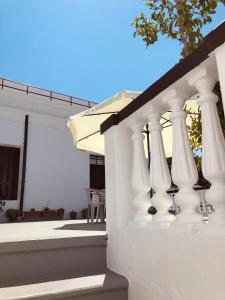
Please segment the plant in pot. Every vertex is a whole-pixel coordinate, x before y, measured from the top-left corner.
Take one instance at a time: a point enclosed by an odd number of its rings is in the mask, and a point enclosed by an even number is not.
[[[6,202],[4,200],[0,200],[0,222],[5,222],[7,220],[5,216],[4,209]]]
[[[52,215],[52,211],[47,207],[45,207],[42,213],[42,216],[45,217],[51,217]]]
[[[87,219],[88,213],[88,208],[84,208],[81,212],[83,219]]]
[[[29,211],[25,211],[24,213],[24,217],[29,218],[41,217],[42,216],[42,212],[41,211],[37,211],[33,208]]]
[[[57,217],[58,215],[58,210],[53,210],[55,209],[52,210],[47,207],[45,207],[42,213],[42,216],[45,217]]]
[[[0,212],[3,212],[4,211],[3,208],[5,206],[6,202],[4,200],[0,200]]]
[[[73,210],[70,212],[70,218],[72,219],[76,219],[77,217],[77,212]]]
[[[32,209],[31,212],[34,218],[35,217],[41,217],[42,216],[42,212],[40,211],[38,211],[34,209]]]
[[[20,210],[16,209],[8,209],[6,212],[6,217],[11,221],[17,221],[18,217],[22,215],[21,214]]]
[[[33,215],[33,211],[32,210],[30,211],[24,211],[23,214],[25,218],[31,218]]]
[[[0,212],[3,212],[4,211],[3,208],[4,207],[6,203],[4,199],[5,199],[5,196],[3,192],[2,193],[2,189],[0,189]]]
[[[63,208],[59,208],[61,209],[58,209],[58,216],[59,216],[63,217],[64,213],[64,209]]]
[[[58,210],[53,210],[51,211],[52,217],[58,217]]]

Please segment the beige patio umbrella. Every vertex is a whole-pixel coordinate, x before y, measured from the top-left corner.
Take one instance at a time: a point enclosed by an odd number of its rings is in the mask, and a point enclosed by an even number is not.
[[[119,93],[99,104],[87,110],[73,116],[69,118],[67,125],[72,133],[75,146],[79,149],[94,152],[99,154],[104,155],[104,137],[100,133],[100,126],[108,117],[114,113],[117,113],[121,110],[137,97],[141,92],[127,91],[120,91]]]
[[[75,146],[79,149],[82,150],[93,152],[104,155],[104,136],[100,134],[100,126],[112,113],[117,113],[121,110],[138,96],[141,92],[121,91],[112,97],[101,103],[87,110],[73,116],[69,118],[67,125],[72,133]],[[166,112],[162,117],[160,122],[163,127],[162,134],[166,157],[172,157],[172,128],[170,118],[170,112]],[[196,113],[198,109],[197,103],[195,99],[191,99],[186,101],[186,105],[189,110],[191,107],[191,112]],[[147,141],[147,133],[145,136],[144,145],[146,157],[149,157],[148,149],[150,144]],[[189,114],[186,120],[187,125],[191,124],[191,118]],[[149,141],[151,145],[151,139],[149,136]]]

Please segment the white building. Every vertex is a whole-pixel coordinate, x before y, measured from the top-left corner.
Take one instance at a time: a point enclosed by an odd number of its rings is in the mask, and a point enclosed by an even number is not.
[[[88,152],[79,151],[74,147],[69,130],[66,125],[68,117],[72,115],[80,112],[94,105],[94,103],[22,84],[3,79],[0,79],[0,187],[1,199],[6,199],[6,204],[4,210],[8,208],[21,208],[25,211],[32,209],[41,210],[45,207],[52,209],[65,208],[65,218],[71,210],[75,210],[79,212],[87,206],[87,198],[84,189],[89,186],[90,161]],[[26,140],[25,142],[26,130],[25,119],[27,119],[27,157],[25,158]],[[24,184],[24,193],[23,190],[23,172],[25,177]]]

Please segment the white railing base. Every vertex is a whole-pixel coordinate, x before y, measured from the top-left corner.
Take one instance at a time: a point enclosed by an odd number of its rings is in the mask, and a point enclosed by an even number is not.
[[[138,217],[135,218],[129,222],[128,226],[131,227],[146,227],[150,222],[151,224],[152,220],[151,216],[148,217],[147,215],[146,218],[143,218],[143,217],[139,219]]]
[[[192,214],[183,214],[181,213],[176,216],[176,221],[173,223],[186,224],[192,224],[199,223],[204,220],[203,219],[201,215],[196,212],[196,214],[190,213]]]
[[[216,235],[224,235],[225,233],[225,225],[214,224],[212,223],[207,222],[203,222],[199,224],[198,225],[198,226],[196,225],[198,232],[205,234]]]
[[[153,214],[152,221],[152,222],[157,223],[159,222],[162,223],[160,222],[165,223],[170,223],[174,221],[175,220],[175,216],[171,214],[168,213],[167,215],[158,213],[157,212],[154,216]]]
[[[190,223],[186,223],[174,222],[171,224],[170,231],[177,232],[197,233],[201,233],[204,232],[205,228],[203,227],[208,224],[203,223],[205,222],[203,220],[202,222]]]
[[[169,229],[171,226],[171,222],[164,222],[166,221],[160,222],[152,221],[152,222],[148,224],[149,229],[154,231],[156,230],[160,230]]]
[[[173,214],[167,213],[168,214],[162,213],[156,213],[156,214],[152,216],[152,222],[150,223],[149,224],[150,227],[156,229],[164,229],[169,228],[174,221],[175,220],[175,216]]]

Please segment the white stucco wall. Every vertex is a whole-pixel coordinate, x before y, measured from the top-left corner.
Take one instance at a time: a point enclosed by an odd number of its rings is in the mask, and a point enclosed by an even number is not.
[[[71,134],[66,126],[67,117],[87,108],[78,106],[71,106],[67,103],[60,103],[44,98],[26,95],[27,94],[2,90],[0,93],[0,145],[9,145],[21,147],[21,155],[22,157],[24,133],[24,118],[27,113],[29,116],[29,125],[27,155],[26,181],[25,185],[24,202],[24,210],[30,210],[31,208],[42,209],[47,206],[52,209],[63,208],[66,210],[65,217],[69,217],[69,212],[74,209],[78,212],[87,206],[87,197],[84,188],[89,187],[89,153],[79,151],[74,147]],[[19,208],[19,192],[17,201],[6,201],[6,208]]]
[[[193,233],[181,233],[170,230],[164,230],[158,231],[147,228],[128,228],[118,229],[109,233],[108,248],[108,267],[113,270],[127,277],[130,283],[129,292],[129,300],[208,300],[224,300],[225,290],[225,262],[224,258],[225,240],[225,234],[221,235]]]
[[[105,142],[106,192],[107,226],[108,241],[107,246],[107,260],[108,268],[126,277],[129,281],[129,300],[224,300],[225,294],[225,262],[224,258],[225,240],[225,228],[220,228],[220,232],[216,228],[212,229],[209,224],[202,223],[192,232],[187,232],[179,225],[175,228],[157,230],[151,223],[144,227],[139,227],[129,222],[134,211],[132,202],[134,197],[131,185],[131,175],[132,147],[130,138],[131,132],[122,122],[119,126],[114,126],[105,132]]]

